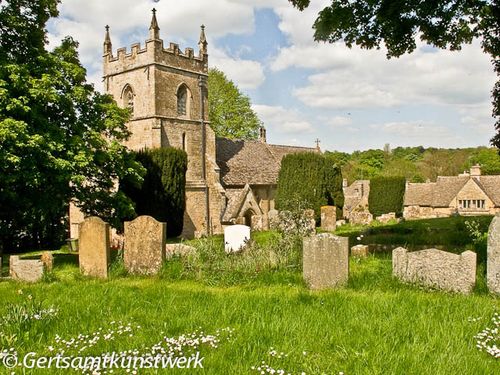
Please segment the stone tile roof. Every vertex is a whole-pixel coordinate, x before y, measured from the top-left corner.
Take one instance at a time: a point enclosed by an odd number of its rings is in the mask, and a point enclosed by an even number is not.
[[[410,206],[415,205],[437,207],[448,207],[453,199],[471,178],[474,178],[478,184],[490,198],[496,206],[500,206],[500,176],[489,176],[472,177],[471,176],[438,176],[436,183],[409,183],[406,189],[404,200],[404,206]]]
[[[282,158],[286,155],[291,153],[306,152],[316,152],[316,148],[299,147],[279,145],[272,145],[264,142],[252,140],[232,140],[224,138],[217,138],[216,143],[216,151],[217,163],[221,170],[221,175],[222,181],[225,186],[243,186],[247,183],[251,185],[272,185],[276,184]]]

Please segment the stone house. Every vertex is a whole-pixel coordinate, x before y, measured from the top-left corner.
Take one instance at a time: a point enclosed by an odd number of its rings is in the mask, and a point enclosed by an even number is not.
[[[403,217],[406,219],[415,219],[445,217],[457,214],[466,216],[485,215],[493,215],[500,212],[500,175],[490,176],[482,176],[480,166],[476,166],[471,167],[470,172],[465,172],[457,176],[438,176],[436,182],[416,183],[407,183],[404,200],[404,206]]]
[[[224,225],[239,223],[251,224],[255,229],[266,228],[268,211],[274,207],[274,196],[280,163],[283,156],[292,152],[315,152],[317,148],[302,148],[266,144],[265,129],[261,129],[260,141],[236,141],[225,139],[217,139],[208,119],[208,53],[204,25],[201,29],[197,55],[191,47],[181,51],[175,42],[164,47],[154,9],[149,31],[149,37],[144,46],[133,44],[129,52],[123,47],[114,54],[108,25],[105,34],[103,61],[103,79],[106,92],[112,95],[119,106],[131,108],[132,117],[128,124],[131,135],[124,145],[133,150],[163,147],[174,147],[184,150],[188,156],[188,165],[186,177],[186,203],[182,237],[190,238],[210,233],[222,233]],[[83,214],[71,203],[70,212],[70,236],[78,239],[78,225],[83,219]]]
[[[369,224],[373,218],[368,209],[369,205],[368,200],[370,189],[370,180],[357,180],[348,186],[347,179],[343,179],[343,185],[344,201],[343,212],[344,218],[349,220],[349,222],[357,224]]]

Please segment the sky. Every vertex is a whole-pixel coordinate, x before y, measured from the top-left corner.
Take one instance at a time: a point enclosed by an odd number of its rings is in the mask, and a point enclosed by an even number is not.
[[[209,66],[220,68],[251,100],[253,108],[266,127],[268,143],[314,147],[318,138],[322,150],[351,152],[355,150],[380,149],[388,142],[392,148],[399,146],[416,146],[453,148],[487,146],[494,133],[490,93],[496,79],[488,55],[482,53],[478,40],[458,51],[439,50],[421,42],[413,53],[387,60],[384,48],[377,50],[348,49],[342,42],[332,44],[314,42],[312,25],[319,10],[329,4],[329,0],[312,0],[309,8],[302,12],[296,9],[286,0],[84,0],[62,0],[59,17],[48,22],[49,47],[55,47],[65,35],[70,35],[80,43],[80,60],[87,70],[89,80],[102,92],[102,48],[105,25],[109,25],[114,51],[138,42],[143,45],[148,36],[152,7],[156,8],[161,37],[166,47],[171,42],[179,43],[181,51],[191,46],[197,53],[200,25],[205,24],[208,43]]]

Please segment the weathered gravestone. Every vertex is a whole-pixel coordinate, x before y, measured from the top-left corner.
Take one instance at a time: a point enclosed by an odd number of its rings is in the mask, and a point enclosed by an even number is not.
[[[303,275],[305,280],[311,289],[322,289],[346,285],[348,278],[348,259],[349,249],[347,237],[341,237],[328,233],[323,233],[313,236],[304,238],[303,243]]]
[[[335,231],[336,227],[336,207],[334,206],[322,206],[321,209],[321,228],[326,231]]]
[[[376,220],[383,224],[386,224],[392,220],[396,220],[396,214],[393,212],[389,212],[391,213],[386,213],[376,217]]]
[[[500,294],[500,214],[497,214],[493,219],[489,227],[488,235],[487,252],[487,284],[488,288],[491,293]]]
[[[10,275],[12,279],[20,281],[31,282],[36,282],[41,280],[43,276],[44,272],[44,265],[42,261],[38,259],[22,259],[18,256],[10,256]]]
[[[467,294],[471,292],[475,284],[476,268],[476,253],[470,251],[466,251],[459,255],[435,249],[429,249],[413,252],[409,252],[405,249],[400,247],[392,251],[393,275],[405,282],[418,283],[422,285],[448,291],[463,293]]]
[[[243,225],[232,225],[224,228],[224,236],[225,252],[228,253],[238,252],[244,248],[250,239],[250,227]]]
[[[108,269],[110,261],[110,233],[109,224],[98,217],[88,217],[79,225],[79,258],[80,270],[83,275],[101,278],[108,278]]]
[[[369,253],[369,249],[368,245],[364,245],[361,244],[351,247],[351,256],[353,257],[362,258],[367,257]]]
[[[41,256],[41,260],[44,266],[46,271],[51,272],[53,268],[54,257],[53,257],[52,253],[48,252],[49,251],[44,251]]]
[[[279,213],[277,210],[273,209],[271,209],[267,214],[269,224],[269,228],[271,229],[275,229],[279,227]]]
[[[191,255],[196,253],[196,248],[180,243],[176,243],[172,244],[168,244],[165,246],[166,254],[166,258],[169,259],[173,257],[174,256],[182,256],[180,257]]]
[[[305,229],[307,234],[314,234],[316,230],[316,228],[315,213],[313,209],[306,209],[303,211],[303,215],[305,223]]]
[[[159,272],[165,258],[166,230],[166,223],[160,222],[149,216],[145,215],[138,217],[132,221],[124,223],[125,242],[124,245],[124,264],[128,272],[140,274],[154,274]]]

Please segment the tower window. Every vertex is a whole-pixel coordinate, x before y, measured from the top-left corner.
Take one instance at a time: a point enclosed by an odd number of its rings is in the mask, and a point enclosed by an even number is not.
[[[131,113],[132,117],[134,114],[134,94],[132,89],[130,85],[128,85],[124,88],[122,96],[124,107],[129,109]]]
[[[178,116],[183,116],[187,115],[188,94],[188,90],[186,86],[185,85],[181,85],[178,90],[177,95],[177,112]]]
[[[182,135],[182,150],[185,151],[186,151],[186,135],[184,132]]]

